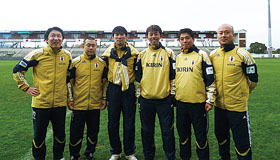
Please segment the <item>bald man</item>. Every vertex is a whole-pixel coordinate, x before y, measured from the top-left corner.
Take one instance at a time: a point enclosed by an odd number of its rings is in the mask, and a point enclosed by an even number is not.
[[[257,69],[256,64],[250,53],[244,49],[234,45],[234,33],[233,26],[227,24],[223,24],[218,28],[217,33],[218,40],[220,44],[219,48],[211,52],[210,57],[215,71],[217,95],[216,94],[215,109],[215,133],[219,146],[219,153],[222,160],[230,160],[230,129],[232,132],[233,138],[235,145],[235,150],[239,160],[252,160],[251,141],[248,108],[248,101],[249,95],[257,85],[258,79]]]

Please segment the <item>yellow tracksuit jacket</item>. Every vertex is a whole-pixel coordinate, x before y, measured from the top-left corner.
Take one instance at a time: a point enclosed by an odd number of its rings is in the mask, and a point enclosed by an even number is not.
[[[215,73],[216,82],[217,90],[216,103],[215,101],[217,107],[231,111],[243,112],[248,110],[248,103],[249,93],[256,87],[258,80],[257,68],[255,62],[250,53],[243,49],[235,46],[233,44],[224,48],[219,48],[211,52],[210,58],[214,67]]]
[[[98,109],[102,106],[101,102],[105,95],[106,91],[107,84],[106,69],[106,63],[100,58],[96,56],[93,57],[89,56],[84,52],[82,56],[76,57],[73,61],[72,66],[70,71],[71,73],[71,81],[70,81],[72,85],[74,105],[74,110],[89,110]]]
[[[139,83],[140,95],[146,99],[161,99],[165,98],[171,94],[172,85],[175,74],[171,75],[174,70],[175,66],[174,53],[171,49],[166,48],[160,45],[161,47],[155,49],[151,46],[150,46],[139,54],[137,61],[137,74],[139,78],[136,79]]]
[[[25,73],[29,67],[33,67],[33,85],[35,88],[39,88],[41,94],[35,97],[32,97],[32,107],[37,108],[48,108],[66,106],[67,104],[67,91],[66,82],[67,72],[71,64],[72,58],[70,52],[66,50],[61,48],[57,53],[54,53],[51,47],[48,44],[45,48],[39,49],[34,50],[27,55],[14,67],[13,71],[13,75],[14,79],[18,84],[18,88],[25,91],[29,88],[29,84],[27,82],[25,78]]]
[[[103,54],[102,57],[106,62],[108,66],[108,81],[114,84],[122,86],[122,91],[124,91],[128,89],[129,85],[135,81],[135,77],[134,72],[135,68],[135,64],[137,56],[140,53],[134,47],[127,43],[125,47],[121,48],[117,48],[114,43],[108,48],[106,50]]]
[[[176,93],[175,98],[181,102],[194,103],[201,103],[206,102],[213,105],[215,100],[215,96],[214,94],[215,90],[214,73],[212,64],[207,53],[201,50],[194,46],[188,50],[181,50],[181,52],[176,58],[176,74],[175,79]]]

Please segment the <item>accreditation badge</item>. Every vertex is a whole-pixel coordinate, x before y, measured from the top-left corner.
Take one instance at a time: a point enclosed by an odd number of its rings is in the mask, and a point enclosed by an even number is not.
[[[255,66],[248,66],[250,67],[246,67],[246,73],[249,74],[255,74]]]
[[[206,70],[206,74],[209,75],[209,74],[213,74],[213,67],[207,67]]]

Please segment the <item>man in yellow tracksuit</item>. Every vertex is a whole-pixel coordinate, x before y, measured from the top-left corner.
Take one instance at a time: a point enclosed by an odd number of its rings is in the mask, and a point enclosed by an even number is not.
[[[161,45],[160,40],[163,34],[161,28],[157,25],[152,25],[146,29],[146,34],[150,43],[147,49],[146,49],[139,54],[137,61],[137,70],[136,79],[139,83],[140,93],[139,102],[139,106],[141,122],[141,130],[143,149],[144,155],[146,160],[153,160],[154,158],[156,148],[154,141],[154,135],[155,119],[157,113],[160,123],[163,142],[163,148],[165,153],[165,157],[169,160],[175,160],[175,153],[174,122],[174,112],[172,103],[170,95],[172,87],[172,83],[175,77],[175,71],[173,66],[175,65],[174,54],[172,50],[165,47]]]
[[[136,103],[135,88],[134,84],[135,78],[134,71],[136,58],[139,53],[135,48],[126,42],[127,38],[127,31],[123,26],[118,26],[113,29],[112,33],[112,37],[115,42],[103,53],[102,58],[106,61],[108,68],[108,80],[109,82],[107,90],[108,112],[108,125],[109,137],[111,148],[111,156],[110,160],[116,160],[121,158],[122,147],[119,134],[119,125],[121,111],[123,116],[123,136],[124,150],[127,160],[135,160],[137,159],[134,154],[135,152],[135,121]]]
[[[248,160],[252,159],[251,142],[248,108],[248,101],[249,95],[257,85],[258,80],[257,67],[255,62],[250,53],[243,49],[235,46],[233,42],[234,38],[234,31],[232,25],[224,24],[218,28],[217,33],[218,40],[221,46],[221,47],[211,52],[210,57],[214,66],[217,89],[217,94],[215,104],[215,133],[219,146],[219,152],[221,159],[226,160],[230,159],[230,137],[229,130],[231,129],[235,146],[236,153],[239,160]]]
[[[73,95],[73,101],[69,101],[69,107],[72,111],[72,115],[70,129],[70,140],[69,144],[71,160],[77,160],[80,156],[79,152],[81,148],[85,123],[87,126],[87,147],[84,154],[85,154],[87,160],[94,160],[93,154],[97,143],[99,129],[100,115],[100,109],[103,110],[106,106],[106,98],[105,96],[107,84],[107,70],[105,61],[98,57],[96,55],[97,44],[95,39],[91,37],[84,39],[83,45],[84,53],[73,60],[72,65],[70,72],[70,80],[72,85]]]
[[[13,69],[13,78],[17,81],[19,89],[32,96],[32,105],[33,122],[34,134],[32,144],[32,152],[35,160],[41,160],[45,159],[46,151],[45,139],[48,125],[50,120],[52,124],[54,140],[53,145],[53,159],[58,160],[63,159],[63,154],[65,143],[65,122],[67,99],[67,90],[66,81],[67,73],[71,64],[71,53],[61,47],[64,36],[63,31],[58,27],[52,27],[47,30],[44,37],[48,45],[44,48],[34,50],[24,57]],[[29,86],[25,78],[25,73],[29,67],[33,67],[33,83],[34,87]]]
[[[194,44],[194,34],[192,30],[188,28],[183,28],[178,33],[179,40],[182,48],[180,54],[176,58],[176,74],[175,78],[176,90],[176,124],[178,132],[180,139],[179,141],[180,145],[180,156],[182,160],[189,160],[191,157],[191,123],[194,129],[196,140],[196,148],[197,154],[200,160],[209,160],[209,147],[207,139],[208,119],[207,112],[212,109],[215,100],[214,95],[215,90],[214,73],[212,64],[209,57],[207,53],[203,51],[198,49]]]

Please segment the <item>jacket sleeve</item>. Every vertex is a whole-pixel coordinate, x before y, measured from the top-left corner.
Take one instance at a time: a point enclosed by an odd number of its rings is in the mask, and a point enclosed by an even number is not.
[[[142,78],[143,71],[142,68],[141,55],[138,55],[137,60],[135,66],[135,80],[140,83],[140,82]]]
[[[173,51],[172,51],[169,57],[170,69],[169,77],[170,81],[170,94],[175,96],[176,89],[175,82],[176,66],[175,55]]]
[[[67,73],[67,80],[66,80],[68,92],[68,100],[73,101],[73,86],[75,82],[76,68],[73,64],[71,60],[70,61],[70,62]]]
[[[215,94],[216,88],[215,84],[214,71],[213,66],[207,53],[203,53],[202,56],[203,56],[202,67],[203,77],[206,89],[207,98],[206,102],[213,105],[215,100]]]
[[[69,60],[69,65],[67,70],[67,74],[66,83],[69,83],[73,76],[71,72],[73,71],[73,67],[72,62],[73,61]]]
[[[29,55],[34,53],[30,53],[25,57],[18,63],[17,63],[13,69],[13,79],[17,82],[19,90],[27,91],[29,89],[29,85],[26,80],[25,75],[29,67],[37,66],[38,62],[33,56]]]
[[[74,66],[70,68],[67,75],[67,83],[69,83],[70,81],[71,85],[74,85],[75,81],[76,73],[76,67]]]
[[[105,66],[102,74],[102,80],[103,94],[103,99],[107,99],[106,94],[108,83],[107,76],[108,72],[108,68],[106,67]]]
[[[247,77],[248,78],[248,82],[250,91],[250,93],[254,90],[257,85],[258,81],[258,77],[257,68],[256,64],[253,58],[250,53],[244,50],[239,51],[241,52],[244,57],[244,61],[242,63],[242,67],[243,71]]]
[[[176,65],[174,58],[170,57],[169,56],[170,69],[170,73],[169,78],[170,80],[174,80],[175,79],[175,75],[176,71],[175,73]]]

